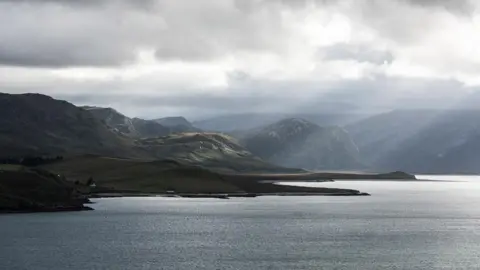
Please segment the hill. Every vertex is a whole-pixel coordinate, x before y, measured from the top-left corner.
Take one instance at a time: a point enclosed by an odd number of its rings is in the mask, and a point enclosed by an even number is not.
[[[80,195],[72,184],[65,181],[58,176],[39,169],[29,169],[23,166],[5,165],[0,165],[0,212],[29,212],[86,210],[91,209],[83,205],[87,200]]]
[[[130,118],[120,113],[114,109],[110,108],[95,107],[89,106],[82,107],[90,112],[94,116],[98,119],[102,121],[116,132],[125,136],[134,138],[153,137],[166,135],[171,133],[171,129],[155,121],[144,120],[139,118]]]
[[[54,99],[48,96],[37,94],[24,94],[14,95],[0,93],[0,139],[0,157],[35,155],[66,154],[94,153],[98,154],[120,156],[136,156],[130,149],[131,145],[130,141],[118,136],[106,125],[94,117],[87,111],[65,101]]]
[[[347,189],[298,187],[277,185],[273,183],[261,181],[272,178],[278,181],[291,181],[316,180],[320,181],[337,174],[313,174],[309,173],[297,174],[227,174],[219,172],[214,172],[200,167],[184,165],[171,160],[153,161],[126,159],[118,159],[88,155],[65,159],[55,163],[44,165],[42,167],[63,176],[84,186],[90,178],[97,186],[93,188],[85,187],[82,191],[86,194],[104,196],[103,194],[117,195],[154,194],[173,194],[188,197],[196,197],[200,196],[211,197],[216,197],[220,194],[226,194],[230,196],[254,197],[260,195],[345,195],[351,196],[368,195],[357,190]]]
[[[45,169],[63,175],[71,181],[78,181],[84,184],[92,177],[97,186],[104,188],[110,192],[130,192],[163,193],[170,190],[174,190],[181,193],[208,193],[231,192],[242,192],[239,188],[223,180],[219,174],[199,167],[184,165],[172,160],[153,161],[134,159],[128,159],[112,158],[89,155],[72,157],[59,162],[41,166]]]
[[[155,159],[167,159],[174,160],[185,165],[205,167],[216,171],[229,172],[299,172],[299,169],[289,169],[273,165],[264,161],[239,145],[235,139],[227,135],[215,133],[204,133],[193,132],[189,133],[173,134],[161,137],[143,139],[136,142],[137,150],[146,152]]]
[[[183,117],[179,116],[180,117],[168,117],[151,120],[162,125],[169,128],[171,133],[192,132],[201,132],[201,129],[194,127],[188,120]]]
[[[323,170],[354,169],[361,168],[362,164],[359,161],[359,155],[358,150],[346,131],[338,127],[321,127],[303,119],[295,118],[285,119],[252,132],[241,139],[241,144],[254,154],[264,159],[280,166],[297,167],[314,170]]]
[[[361,155],[365,157],[365,161],[378,171],[399,170],[420,173],[480,173],[480,123],[480,111],[476,110],[398,110],[368,118],[346,127],[359,147]]]

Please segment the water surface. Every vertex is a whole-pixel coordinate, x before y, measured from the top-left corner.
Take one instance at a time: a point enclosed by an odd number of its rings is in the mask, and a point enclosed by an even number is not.
[[[347,181],[328,183],[307,183],[311,185],[357,189],[373,194],[368,197],[281,197],[237,198],[228,200],[159,198],[116,198],[96,200],[95,211],[84,212],[0,215],[1,242],[0,251],[0,269],[187,269],[476,269],[480,264],[480,183],[468,177],[454,180],[459,182],[409,182]]]

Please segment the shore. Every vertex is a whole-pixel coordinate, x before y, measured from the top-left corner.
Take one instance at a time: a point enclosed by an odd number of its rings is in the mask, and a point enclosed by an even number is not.
[[[157,192],[148,193],[142,192],[113,190],[106,192],[94,192],[88,195],[89,198],[127,197],[167,197],[190,198],[214,198],[223,199],[239,197],[251,198],[261,196],[368,196],[368,193],[352,189],[327,188],[323,187],[306,187],[296,186],[280,185],[273,183],[268,183],[253,181],[243,181],[240,183],[234,183],[246,192],[232,192],[198,193],[172,192],[161,193]]]
[[[93,208],[86,206],[64,206],[66,207],[60,206],[62,207],[47,207],[35,209],[31,209],[5,210],[0,210],[0,214],[11,214],[32,213],[42,213],[59,212],[63,212],[84,211],[89,211],[94,210]]]

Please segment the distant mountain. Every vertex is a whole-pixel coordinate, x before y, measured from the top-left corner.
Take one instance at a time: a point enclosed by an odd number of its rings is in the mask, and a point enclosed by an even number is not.
[[[357,144],[365,161],[377,170],[402,170],[420,173],[480,173],[480,110],[399,110],[375,116],[348,126],[348,130]]]
[[[240,130],[249,130],[258,127],[273,123],[285,117],[278,114],[253,114],[245,114],[229,115],[219,116],[208,119],[196,121],[193,122],[193,125],[198,128],[209,131],[213,131],[228,132]]]
[[[135,155],[130,149],[131,142],[118,136],[103,123],[94,117],[87,111],[65,101],[56,100],[48,96],[37,94],[20,94],[16,95],[0,93],[0,149],[0,156],[13,156],[54,154],[66,154],[91,153],[109,155]]]
[[[338,127],[321,127],[304,119],[294,118],[288,118],[256,130],[241,139],[241,143],[254,154],[277,165],[292,167],[297,167],[315,170],[329,170],[356,169],[363,168],[360,162],[358,150],[346,131]]]
[[[152,137],[159,136],[167,135],[171,132],[170,128],[160,124],[154,121],[145,120],[138,118],[130,118],[116,111],[115,109],[89,106],[82,107],[100,120],[104,122],[109,126],[115,131],[123,135],[134,138]]]
[[[238,133],[242,133],[248,130],[262,127],[266,125],[272,124],[283,119],[290,118],[301,118],[321,126],[341,126],[361,120],[372,115],[373,114],[361,113],[331,113],[325,112],[323,113],[294,113],[287,114],[277,113],[260,113],[240,114],[219,116],[208,119],[193,122],[193,125],[203,130]]]
[[[201,129],[194,127],[188,120],[183,117],[179,116],[181,117],[168,117],[151,120],[158,123],[164,126],[170,128],[171,133],[180,132],[186,132],[201,131]]]

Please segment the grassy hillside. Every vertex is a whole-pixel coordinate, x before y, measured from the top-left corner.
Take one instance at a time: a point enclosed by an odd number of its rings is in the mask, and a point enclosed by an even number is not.
[[[88,112],[65,101],[57,100],[44,95],[34,94],[27,94],[13,95],[0,93],[0,139],[0,157],[35,155],[69,155],[83,153],[93,153],[106,155],[135,156],[134,152],[130,150],[131,142],[114,134],[107,126],[95,118]]]
[[[89,208],[82,206],[86,199],[83,199],[72,184],[65,181],[59,177],[43,170],[35,169],[29,169],[23,166],[7,165],[0,165],[0,212],[25,212],[48,211],[85,210]]]
[[[79,182],[78,186],[83,186],[83,192],[88,194],[103,193],[139,193],[143,194],[148,193],[158,194],[173,191],[184,196],[196,196],[200,194],[228,194],[233,196],[246,194],[255,195],[267,194],[314,195],[363,195],[358,190],[342,189],[295,187],[287,187],[263,182],[261,181],[270,179],[279,181],[312,180],[328,179],[323,174],[311,174],[228,174],[215,172],[199,167],[187,166],[171,160],[158,161],[132,160],[108,158],[89,155],[67,159],[54,163],[42,166],[42,168],[67,177],[71,182]],[[91,178],[97,186],[94,188],[86,187],[84,186]]]
[[[117,191],[129,191],[159,193],[165,192],[169,190],[173,190],[184,193],[207,193],[230,192],[242,192],[239,188],[227,182],[217,173],[197,167],[182,165],[172,160],[155,161],[109,158],[90,155],[65,159],[64,161],[43,166],[43,168],[59,174],[64,175],[71,181],[78,181],[84,184],[91,177],[99,187],[111,189]]]

